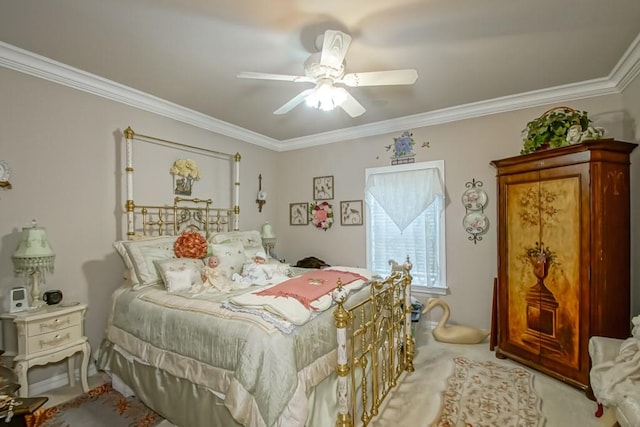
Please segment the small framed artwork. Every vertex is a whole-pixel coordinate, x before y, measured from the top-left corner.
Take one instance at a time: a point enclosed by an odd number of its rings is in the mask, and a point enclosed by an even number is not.
[[[340,210],[341,226],[348,226],[363,225],[363,200],[354,200],[350,201],[340,201]]]
[[[308,211],[309,207],[309,203],[303,202],[301,203],[290,203],[290,225],[307,225],[309,220],[309,216]]]
[[[333,176],[324,176],[320,177],[313,177],[313,200],[332,200],[334,197],[334,181]]]

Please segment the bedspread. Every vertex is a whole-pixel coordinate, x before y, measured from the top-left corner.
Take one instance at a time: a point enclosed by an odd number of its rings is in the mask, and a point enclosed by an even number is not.
[[[225,395],[225,405],[239,422],[249,426],[303,426],[307,416],[307,393],[335,369],[336,333],[331,309],[324,311],[311,321],[297,328],[291,334],[284,334],[258,316],[226,310],[221,306],[231,295],[211,295],[204,299],[195,300],[179,296],[171,296],[159,286],[136,291],[122,289],[114,293],[112,311],[107,331],[108,340],[151,365]],[[349,304],[364,299],[368,293],[364,289],[361,296],[350,298]],[[371,273],[361,269],[349,269],[369,278]],[[241,292],[256,291],[250,288]]]

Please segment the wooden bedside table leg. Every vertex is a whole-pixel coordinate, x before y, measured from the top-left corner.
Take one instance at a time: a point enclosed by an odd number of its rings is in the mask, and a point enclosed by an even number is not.
[[[69,385],[71,387],[75,386],[75,354],[67,358],[67,366]]]
[[[86,340],[82,347],[83,357],[81,367],[81,382],[84,393],[88,393],[89,389],[88,384],[88,367],[90,355],[90,344]]]
[[[20,384],[20,388],[18,391],[20,397],[28,397],[28,383],[27,372],[29,367],[28,362],[24,361],[20,361],[15,363],[14,370],[17,376],[18,382]]]

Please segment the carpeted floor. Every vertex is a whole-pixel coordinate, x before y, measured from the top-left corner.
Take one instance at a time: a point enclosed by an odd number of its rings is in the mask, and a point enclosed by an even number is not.
[[[32,427],[156,427],[164,420],[160,416],[146,407],[135,398],[126,398],[111,388],[111,384],[107,383],[91,390],[86,394],[70,401],[47,409],[36,411],[32,416],[28,416],[26,424]]]
[[[596,408],[595,402],[586,398],[583,392],[546,375],[509,360],[498,360],[490,350],[488,343],[472,345],[447,344],[438,342],[433,338],[430,331],[422,321],[416,332],[416,356],[414,361],[415,373],[404,374],[396,390],[392,392],[383,405],[378,418],[374,419],[370,425],[377,427],[395,427],[399,426],[424,427],[446,426],[451,427],[519,427],[543,425],[547,427],[609,427],[613,425],[612,418],[598,419],[593,416]],[[456,358],[466,359],[471,364],[484,367],[491,366],[491,372],[515,372],[522,376],[526,381],[521,380],[519,386],[514,380],[512,386],[526,387],[531,390],[521,395],[531,399],[532,392],[538,400],[533,405],[539,408],[539,417],[531,417],[528,422],[514,418],[509,421],[499,421],[470,419],[466,425],[464,418],[457,418],[439,423],[442,415],[447,413],[447,392],[452,393],[460,379],[455,380],[453,387],[450,380],[456,371]],[[477,390],[486,390],[489,394],[490,374],[472,375],[471,380],[477,383]],[[457,410],[461,413],[470,413],[469,400],[461,398],[462,405]],[[505,413],[509,412],[516,413],[520,411],[518,407],[509,406],[502,409]],[[483,402],[479,402],[476,407],[482,407]]]
[[[595,403],[585,397],[584,393],[555,379],[511,361],[497,359],[486,343],[475,345],[444,344],[434,340],[424,321],[416,329],[416,343],[415,372],[403,375],[396,389],[392,391],[383,404],[379,415],[368,424],[373,427],[556,427],[610,427],[614,424],[609,413],[601,420],[594,417]],[[36,427],[172,427],[170,423],[145,407],[134,398],[126,399],[107,386],[92,390],[92,396],[84,396],[56,407],[54,412],[39,421]]]

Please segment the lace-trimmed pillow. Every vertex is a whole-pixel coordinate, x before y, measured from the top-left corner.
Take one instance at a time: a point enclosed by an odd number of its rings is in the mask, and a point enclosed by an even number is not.
[[[121,243],[126,252],[124,260],[131,272],[131,280],[134,290],[138,290],[148,286],[159,284],[163,281],[154,263],[157,260],[172,258],[176,258],[174,247],[176,236],[167,236],[145,240],[129,241]]]
[[[196,258],[177,258],[173,259],[154,260],[154,263],[158,270],[164,284],[168,292],[177,292],[187,290],[195,283],[201,283],[200,273],[204,265],[203,260]]]

